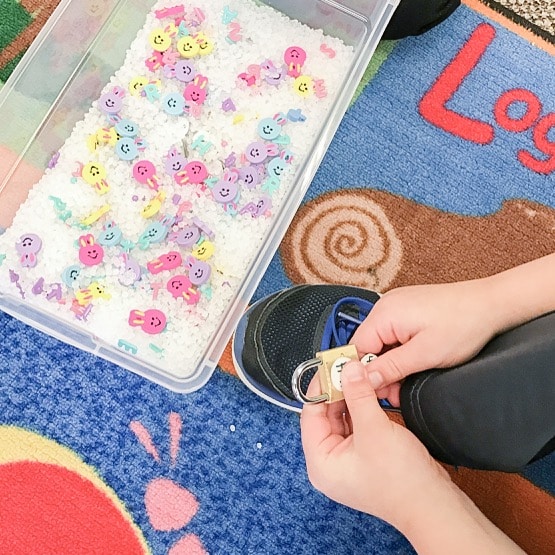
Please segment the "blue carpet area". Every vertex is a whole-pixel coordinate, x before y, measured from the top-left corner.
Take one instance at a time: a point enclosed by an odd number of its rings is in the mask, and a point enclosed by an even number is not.
[[[1,376],[2,423],[23,427],[71,448],[93,467],[126,505],[154,553],[164,553],[185,533],[197,534],[210,554],[232,554],[332,553],[337,554],[370,553],[413,553],[406,540],[385,523],[335,504],[313,490],[308,483],[299,438],[298,417],[260,400],[245,389],[237,379],[217,371],[206,387],[191,395],[177,395],[128,372],[52,339],[0,313],[0,326],[5,347],[0,355]],[[169,478],[195,495],[201,506],[186,529],[171,532],[156,532],[145,514],[144,496],[147,483],[158,477]],[[170,467],[168,420],[169,412],[179,413],[183,420],[183,434],[176,466]],[[150,432],[161,459],[158,464],[141,446],[129,428],[131,420],[139,420]]]
[[[524,148],[543,160],[548,157],[535,149],[532,129],[522,133],[507,132],[494,119],[494,106],[503,93],[516,88],[528,89],[541,101],[543,116],[555,112],[553,57],[495,24],[488,22],[495,30],[495,37],[474,70],[468,76],[448,103],[450,110],[493,125],[495,135],[491,144],[479,145],[444,132],[423,119],[417,109],[420,100],[484,18],[464,7],[443,25],[422,36],[401,41],[344,120],[308,194],[308,199],[340,187],[370,187],[385,190],[442,210],[468,215],[483,215],[498,210],[503,200],[514,198],[525,198],[555,207],[554,174],[541,175],[525,167],[517,158],[517,153]],[[555,140],[555,130],[552,126],[547,138]],[[512,107],[516,111],[520,108],[516,102]],[[554,153],[552,141],[549,152]]]

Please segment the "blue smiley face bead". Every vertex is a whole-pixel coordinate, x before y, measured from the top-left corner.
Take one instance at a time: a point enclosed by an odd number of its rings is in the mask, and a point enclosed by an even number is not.
[[[275,177],[279,179],[287,168],[287,163],[284,159],[280,158],[275,158],[270,161],[267,167],[267,172],[270,177]]]
[[[258,133],[261,138],[265,140],[271,141],[275,139],[280,135],[282,130],[281,126],[276,119],[270,118],[265,118],[259,122],[258,127]]]
[[[139,151],[136,144],[134,139],[130,137],[121,137],[116,144],[115,151],[118,157],[122,160],[127,161],[131,161],[135,159],[139,155]]]
[[[99,236],[97,241],[100,245],[107,246],[117,246],[121,241],[123,237],[120,228],[113,222],[109,222],[111,223],[106,224],[102,232]]]
[[[139,132],[138,125],[128,119],[122,119],[115,125],[115,129],[118,134],[122,137],[130,137],[132,138],[137,136]]]
[[[162,106],[165,112],[170,115],[178,116],[183,114],[185,109],[185,101],[184,96],[178,93],[174,92],[168,94],[161,100]]]
[[[81,274],[81,270],[80,266],[76,265],[72,265],[65,269],[62,273],[62,280],[67,287],[72,288],[76,283]]]

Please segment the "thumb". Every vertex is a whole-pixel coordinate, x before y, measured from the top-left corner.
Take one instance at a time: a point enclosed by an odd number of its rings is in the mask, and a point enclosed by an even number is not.
[[[387,417],[381,408],[378,403],[376,394],[368,379],[366,367],[361,362],[353,361],[344,366],[341,376],[343,392],[347,406],[353,425],[353,429],[358,431],[358,433],[370,433],[375,427],[377,421]]]
[[[367,369],[369,382],[374,389],[377,390],[400,381],[408,375],[428,369],[433,366],[432,355],[421,336],[416,335],[406,343],[390,350],[379,356],[368,364]]]

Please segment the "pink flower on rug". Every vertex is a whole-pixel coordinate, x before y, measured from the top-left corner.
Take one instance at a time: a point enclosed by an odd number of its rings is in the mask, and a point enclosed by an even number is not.
[[[145,500],[146,513],[153,528],[158,531],[165,532],[180,530],[189,524],[199,510],[199,502],[191,492],[171,479],[160,477],[152,480],[146,485]],[[200,539],[194,534],[186,534],[170,548],[168,555],[208,555]],[[156,462],[161,463],[161,458],[149,432],[140,421],[130,421],[130,428],[146,451]],[[172,412],[169,416],[171,467],[176,465],[182,431],[182,420],[180,415]]]
[[[147,485],[145,496],[145,503],[148,516],[153,528],[159,531],[169,531],[178,530],[186,526],[190,522],[197,512],[199,507],[199,503],[193,494],[186,489],[169,479],[163,478],[156,478]]]
[[[169,549],[168,555],[206,555],[206,552],[202,544],[197,536],[193,534],[188,534],[176,542],[173,547]]]

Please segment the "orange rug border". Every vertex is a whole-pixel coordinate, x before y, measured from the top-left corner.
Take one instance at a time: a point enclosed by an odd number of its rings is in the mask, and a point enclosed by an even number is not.
[[[525,39],[534,46],[544,51],[555,57],[555,45],[550,43],[544,39],[498,12],[482,3],[480,0],[462,0],[462,4],[493,21],[503,26],[512,32]]]

